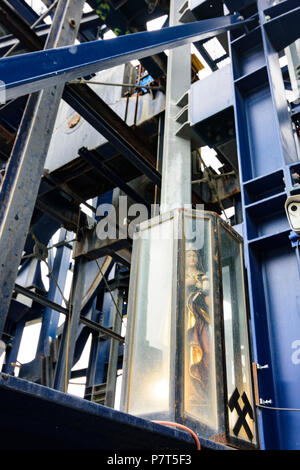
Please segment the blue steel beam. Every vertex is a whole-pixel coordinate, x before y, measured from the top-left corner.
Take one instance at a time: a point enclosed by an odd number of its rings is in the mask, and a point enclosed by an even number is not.
[[[251,30],[248,35],[229,35],[232,63],[234,106],[238,154],[239,158],[241,197],[243,208],[243,227],[244,253],[248,282],[253,360],[258,364],[267,366],[258,370],[258,382],[259,398],[267,401],[258,414],[260,445],[262,449],[280,449],[299,450],[298,432],[300,414],[296,411],[300,408],[299,391],[300,369],[292,350],[299,344],[299,304],[298,300],[299,282],[297,261],[289,240],[290,229],[283,205],[292,188],[290,167],[299,163],[278,55],[275,46],[276,41],[287,44],[294,35],[299,23],[296,5],[299,0],[281,2],[271,8],[266,8],[271,4],[270,0],[257,0],[260,26]],[[276,38],[277,27],[285,23],[285,29]]]
[[[50,277],[50,285],[47,297],[50,300],[56,303],[61,304],[62,296],[57,286],[58,285],[63,292],[66,280],[66,273],[68,269],[70,261],[70,247],[62,245],[62,246],[57,247],[56,255],[52,266],[51,267],[54,278]],[[46,356],[50,354],[49,346],[50,347],[49,339],[55,340],[56,336],[56,332],[59,320],[59,313],[47,306],[43,315],[42,323],[37,350],[37,354]],[[59,238],[59,242],[67,241],[67,230],[61,229]],[[53,282],[55,278],[56,282]]]
[[[87,259],[81,258],[75,260],[74,271],[71,290],[71,296],[72,314],[70,319],[65,321],[62,338],[59,351],[59,358],[55,374],[54,387],[59,390],[67,392],[67,388],[70,377],[76,342],[76,336],[80,320],[81,304],[84,292],[84,286],[87,263]]]
[[[20,96],[62,83],[131,61],[135,59],[141,59],[155,54],[165,50],[174,48],[182,45],[209,38],[232,29],[240,27],[246,22],[237,15],[223,17],[205,20],[188,24],[171,27],[156,31],[135,33],[104,41],[94,41],[74,46],[63,47],[25,54],[18,56],[0,59],[0,93],[6,93],[6,101]]]
[[[136,136],[133,136],[132,132],[122,119],[113,112],[110,107],[103,102],[87,85],[69,85],[64,88],[63,99],[109,141],[112,142],[116,149],[133,163],[133,165],[146,175],[156,184],[160,187],[160,176],[153,166],[155,164],[151,151],[147,146],[137,142]],[[27,31],[27,35],[23,35],[23,28],[27,29],[22,18],[13,19],[18,26],[18,32],[17,36],[24,45],[31,48],[33,44],[36,50],[41,50],[43,42],[42,39],[35,34],[32,30]],[[40,198],[38,202],[41,210],[45,211],[45,205]],[[47,204],[47,208],[53,207],[53,200],[51,204]],[[67,213],[65,208],[60,214]],[[57,210],[53,215],[57,218]]]
[[[265,21],[264,26],[265,30],[269,36],[274,49],[278,52],[286,47],[298,39],[300,35],[299,27],[300,19],[300,9],[299,0],[286,0],[286,1],[275,5],[264,10],[264,17]]]

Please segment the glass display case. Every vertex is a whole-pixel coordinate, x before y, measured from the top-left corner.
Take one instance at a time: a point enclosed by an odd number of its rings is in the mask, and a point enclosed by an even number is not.
[[[244,273],[241,237],[217,215],[211,212],[178,209],[140,224],[134,238],[130,282],[127,329],[123,370],[121,409],[126,412],[153,420],[167,420],[184,424],[205,438],[243,448],[258,446],[252,384],[248,323],[244,285]]]

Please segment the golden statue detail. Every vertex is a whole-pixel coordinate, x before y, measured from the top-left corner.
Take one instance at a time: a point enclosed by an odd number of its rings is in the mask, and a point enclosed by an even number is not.
[[[185,274],[186,290],[187,328],[188,365],[189,375],[188,400],[191,404],[203,406],[209,404],[210,378],[210,346],[209,327],[210,323],[209,308],[209,284],[207,275],[204,274],[200,258],[196,250],[188,250],[186,253],[186,276]]]

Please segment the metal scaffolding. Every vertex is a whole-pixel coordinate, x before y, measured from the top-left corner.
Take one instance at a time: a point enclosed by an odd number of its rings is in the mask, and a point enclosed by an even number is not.
[[[299,193],[300,156],[299,151],[300,122],[299,99],[288,103],[285,91],[294,87],[299,74],[299,0],[192,0],[150,1],[132,0],[87,1],[90,11],[84,12],[85,0],[45,1],[45,11],[39,15],[23,0],[2,0],[0,8],[0,331],[1,349],[5,358],[0,375],[0,429],[5,438],[1,446],[10,448],[10,433],[20,436],[23,447],[42,448],[47,439],[49,448],[128,449],[131,444],[136,449],[195,449],[192,435],[115,410],[117,377],[123,366],[124,320],[127,316],[128,289],[132,273],[132,222],[137,214],[122,206],[122,198],[147,210],[139,219],[143,222],[158,214],[157,203],[163,216],[167,211],[197,204],[224,217],[243,238],[252,358],[258,419],[258,442],[251,448],[270,449],[299,449],[297,430],[299,426],[298,368],[299,326],[297,242],[291,244],[291,229],[283,206],[288,197]],[[40,323],[35,358],[24,364],[17,362],[26,325]],[[229,449],[228,435],[212,439],[199,435],[202,448]],[[78,378],[85,380],[82,400],[68,394],[69,383]],[[221,166],[217,171],[205,162],[203,147],[212,148]],[[199,80],[202,63],[192,59],[190,45],[194,44],[209,75]],[[168,15],[161,29],[147,32],[147,21]],[[89,338],[91,344],[85,369],[75,369]],[[221,54],[210,51],[209,40],[213,38],[223,46]],[[102,236],[112,230],[114,221],[117,230],[113,239]],[[279,65],[281,56],[288,53],[288,67]],[[115,39],[103,39],[107,31],[114,31]],[[224,396],[226,410],[232,403]],[[130,63],[139,59],[139,69]],[[234,210],[232,217],[226,215],[229,208]],[[42,272],[46,268],[48,286]],[[51,26],[43,20],[51,17]]]

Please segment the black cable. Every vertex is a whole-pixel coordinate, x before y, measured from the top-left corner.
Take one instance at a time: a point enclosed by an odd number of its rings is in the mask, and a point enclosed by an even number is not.
[[[105,277],[102,271],[100,266],[99,265],[97,258],[95,261],[101,274],[107,288],[110,294],[114,304],[117,312],[120,317],[124,327],[125,327],[124,321],[123,320],[123,316],[119,310],[119,309],[116,303],[111,290]]]

